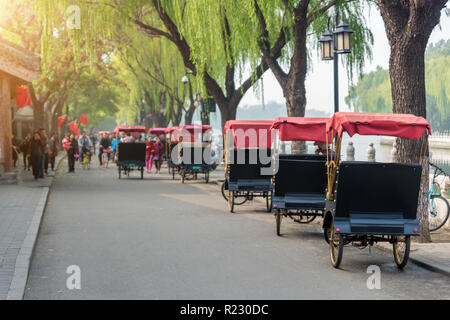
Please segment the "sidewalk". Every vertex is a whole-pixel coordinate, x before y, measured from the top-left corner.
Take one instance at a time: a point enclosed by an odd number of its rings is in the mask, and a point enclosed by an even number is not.
[[[24,171],[21,167],[18,171],[19,184],[0,185],[0,299],[22,299],[23,294],[25,287],[32,254],[37,237],[41,220],[46,204],[48,195],[55,173],[50,170],[48,177],[35,181],[30,171]],[[63,157],[58,157],[57,161],[58,165]]]

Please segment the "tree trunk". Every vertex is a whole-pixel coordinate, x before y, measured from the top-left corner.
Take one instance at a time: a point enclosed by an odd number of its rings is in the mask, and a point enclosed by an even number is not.
[[[231,103],[227,101],[226,101],[221,105],[219,105],[219,109],[221,113],[221,117],[222,131],[225,126],[225,123],[229,120],[235,120],[236,118],[237,109],[239,102]]]
[[[392,91],[393,113],[409,113],[426,118],[425,65],[424,58],[425,51],[431,32],[440,21],[440,12],[448,0],[424,1],[378,0],[378,4],[384,23],[391,50],[389,64],[389,68]],[[421,231],[419,241],[428,243],[431,239],[428,222],[428,206],[427,201],[429,181],[429,162],[427,153],[425,157],[418,203],[417,216]],[[421,141],[416,141],[405,139],[397,139],[398,161],[404,163],[418,163],[421,151]]]
[[[307,25],[307,5],[299,7],[296,13],[296,23],[294,27],[294,53],[291,59],[291,63],[290,70],[285,79],[280,84],[282,87],[283,93],[286,100],[287,113],[289,117],[305,117],[306,99],[306,89],[305,84],[307,69],[307,49],[306,44],[308,23]],[[291,154],[302,154],[306,153],[306,143],[303,141],[293,141],[291,147]]]

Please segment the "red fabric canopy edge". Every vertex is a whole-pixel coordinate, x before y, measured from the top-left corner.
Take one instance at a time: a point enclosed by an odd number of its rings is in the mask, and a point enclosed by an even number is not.
[[[235,144],[236,149],[253,148],[271,148],[272,143],[273,139],[270,128],[271,128],[273,121],[243,120],[230,120],[225,123],[224,130],[225,133],[230,130],[233,136]],[[249,129],[257,131],[256,139],[252,139],[248,136],[239,139],[236,133],[238,130],[242,130],[245,134]],[[259,130],[266,130],[266,139],[261,139],[265,137],[260,136]]]
[[[327,126],[327,132],[331,132],[333,128],[337,136],[341,137],[344,131],[348,133],[351,138],[354,134],[367,135],[374,135],[389,136],[412,139],[420,139],[427,130],[431,136],[431,127],[425,118],[409,114],[366,113],[340,112],[334,114]]]
[[[145,126],[119,126],[115,128],[114,133],[125,132],[146,132],[147,130]]]
[[[331,118],[319,118],[297,117],[278,117],[273,123],[271,130],[278,130],[279,137],[281,141],[308,141],[327,142],[326,135],[326,126],[330,119]],[[328,142],[333,141],[330,133],[328,137]]]
[[[148,134],[153,134],[158,135],[165,134],[167,129],[168,128],[150,128],[148,132]]]

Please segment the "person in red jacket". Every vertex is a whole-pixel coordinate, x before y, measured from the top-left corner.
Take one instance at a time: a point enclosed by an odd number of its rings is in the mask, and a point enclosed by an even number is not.
[[[164,153],[164,146],[159,137],[157,137],[155,143],[153,144],[154,146],[153,160],[155,163],[156,169],[156,173],[160,173],[161,166],[163,153]]]

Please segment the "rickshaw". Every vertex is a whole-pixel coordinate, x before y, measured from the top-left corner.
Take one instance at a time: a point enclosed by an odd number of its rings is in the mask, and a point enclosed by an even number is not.
[[[205,139],[205,133],[212,129],[210,125],[198,125],[195,124],[191,125],[186,125],[178,128],[174,133],[178,143],[177,145],[178,149],[178,160],[176,166],[178,166],[182,184],[187,180],[191,180],[193,179],[197,180],[198,174],[204,174],[205,182],[208,183],[210,172],[215,169],[212,159],[205,159],[205,156],[211,155],[210,139],[207,136]]]
[[[222,186],[222,193],[228,204],[229,211],[233,213],[236,205],[240,205],[257,197],[266,199],[266,211],[271,213],[272,207],[272,199],[273,189],[271,165],[271,151],[272,137],[270,129],[273,121],[259,121],[231,120],[226,122],[224,129],[225,145],[225,180]]]
[[[122,142],[117,144],[117,158],[118,176],[120,180],[122,176],[122,173],[129,176],[130,172],[135,170],[140,172],[140,176],[142,180],[144,176],[144,169],[146,165],[145,161],[146,155],[146,143],[142,143],[138,142],[134,143],[126,143]],[[118,140],[119,138],[119,133],[129,133],[136,138],[141,137],[142,133],[146,134],[146,126],[118,126],[114,131]]]
[[[178,142],[176,131],[181,128],[180,126],[176,126],[174,127],[170,127],[165,129],[166,139],[165,154],[167,158],[168,168],[168,173],[171,174],[174,181],[176,173],[175,171],[179,171],[179,166],[172,161],[172,151]]]
[[[400,269],[404,268],[409,258],[411,236],[419,236],[419,226],[417,216],[417,210],[423,163],[428,151],[428,135],[432,133],[430,126],[424,118],[408,114],[353,113],[337,112],[327,124],[327,131],[334,139],[334,152],[331,148],[327,155],[327,170],[328,182],[326,198],[325,216],[323,222],[323,226],[325,238],[329,244],[329,250],[332,264],[336,269],[340,266],[343,254],[343,247],[350,243],[361,248],[372,245],[378,242],[387,242],[393,245],[393,254],[396,265]],[[419,162],[410,164],[349,161],[341,161],[340,157],[342,138],[344,131],[351,137],[356,134],[363,135],[377,135],[420,140],[421,146]]]
[[[311,223],[318,216],[322,217],[325,209],[325,200],[327,184],[326,155],[320,154],[293,154],[291,155],[279,154],[277,170],[274,176],[274,189],[273,206],[276,223],[276,232],[278,236],[282,235],[280,231],[282,218],[287,217],[298,223],[303,224]],[[275,119],[270,130],[274,130],[280,141],[312,141],[320,143],[326,143],[326,124],[329,118],[282,117]]]

